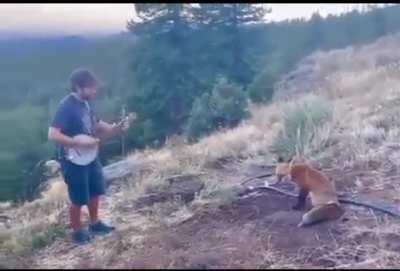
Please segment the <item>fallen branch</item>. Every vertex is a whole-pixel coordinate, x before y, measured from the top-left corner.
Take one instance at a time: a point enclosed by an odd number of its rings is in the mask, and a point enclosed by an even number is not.
[[[400,214],[394,211],[389,210],[385,208],[379,207],[378,206],[366,203],[348,199],[342,198],[340,194],[338,199],[340,203],[349,204],[369,208],[373,210],[382,212],[394,217],[400,218]],[[247,195],[256,192],[268,190],[277,192],[284,195],[296,198],[299,195],[271,186],[260,186],[262,187],[249,188],[239,194],[239,197],[244,197],[242,196]]]
[[[275,174],[273,173],[269,173],[265,174],[252,177],[242,182],[241,185],[243,185],[248,182],[255,179],[259,179],[272,176]]]

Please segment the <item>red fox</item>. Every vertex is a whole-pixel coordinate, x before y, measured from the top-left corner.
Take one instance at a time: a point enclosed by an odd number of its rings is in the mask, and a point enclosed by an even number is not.
[[[291,208],[298,210],[302,209],[305,205],[307,195],[310,194],[312,209],[303,215],[302,220],[297,227],[301,227],[313,224],[327,220],[336,219],[340,218],[345,212],[344,209],[340,206],[334,184],[324,174],[305,163],[294,163],[293,159],[290,163],[284,163],[282,158],[278,158],[278,162],[275,171],[279,183],[282,179],[289,179],[299,186],[298,203]]]

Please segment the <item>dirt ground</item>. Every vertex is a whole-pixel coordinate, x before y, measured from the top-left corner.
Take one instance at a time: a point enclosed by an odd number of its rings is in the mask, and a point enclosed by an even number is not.
[[[387,223],[394,219],[370,211],[364,208],[345,205],[346,213],[341,219],[322,223],[307,228],[296,228],[306,210],[298,211],[291,210],[291,206],[295,203],[296,199],[272,191],[268,191],[236,199],[233,203],[226,206],[214,207],[203,206],[188,219],[168,226],[156,224],[149,220],[144,220],[144,216],[128,206],[117,214],[111,215],[113,203],[118,196],[118,191],[114,191],[102,207],[107,210],[106,214],[119,229],[108,236],[96,238],[91,244],[75,249],[68,240],[60,240],[51,246],[39,252],[35,257],[35,266],[45,268],[127,268],[131,269],[148,268],[194,268],[198,269],[221,268],[331,268],[347,266],[351,268],[358,267],[362,268],[377,267],[372,263],[368,265],[368,257],[382,248],[389,251],[397,252],[400,248],[400,234],[395,233],[376,235],[373,231],[377,224]],[[400,267],[400,260],[396,258],[387,261],[394,267]],[[358,228],[364,228],[357,233],[353,230]],[[338,185],[340,190],[344,189],[339,181]]]
[[[164,267],[181,268],[254,268],[281,267],[286,262],[292,262],[301,267],[332,267],[336,265],[335,261],[325,258],[329,251],[349,241],[346,237],[346,231],[348,224],[364,223],[375,223],[373,218],[361,221],[350,218],[356,213],[351,210],[340,220],[322,223],[312,227],[300,229],[296,227],[301,218],[302,213],[290,210],[291,202],[287,197],[271,193],[236,201],[232,206],[223,208],[212,213],[206,211],[185,222],[148,237],[145,241],[145,249],[136,254],[129,263],[124,263],[123,268],[160,268]],[[109,264],[118,266],[118,258]],[[362,260],[361,256],[352,261]]]
[[[90,253],[83,254],[66,250],[58,252],[76,254],[74,267],[89,268],[99,267],[108,268],[197,268],[205,269],[214,268],[256,268],[287,267],[318,268],[335,267],[336,262],[328,257],[330,251],[337,249],[352,242],[377,242],[373,238],[369,241],[367,236],[360,236],[351,241],[347,237],[347,228],[359,224],[374,226],[375,220],[372,216],[364,219],[356,218],[362,210],[355,211],[348,208],[345,216],[340,220],[322,223],[308,228],[296,228],[297,224],[300,220],[303,212],[289,209],[294,199],[273,192],[269,192],[261,195],[238,200],[228,207],[222,207],[215,211],[204,210],[182,223],[165,228],[151,229],[142,233],[145,237],[134,247],[123,248],[120,242],[119,251],[115,251],[107,262],[99,261]],[[364,259],[361,251],[358,255],[343,255],[347,261],[360,262]],[[395,239],[388,237],[388,246],[398,249],[400,245],[396,244],[400,239],[396,234]]]

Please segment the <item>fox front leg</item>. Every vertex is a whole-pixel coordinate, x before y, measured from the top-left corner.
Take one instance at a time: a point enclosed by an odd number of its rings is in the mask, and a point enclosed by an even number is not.
[[[306,198],[309,192],[307,189],[300,189],[298,196],[298,200],[296,205],[292,206],[292,209],[295,210],[300,210],[304,208],[306,202]]]

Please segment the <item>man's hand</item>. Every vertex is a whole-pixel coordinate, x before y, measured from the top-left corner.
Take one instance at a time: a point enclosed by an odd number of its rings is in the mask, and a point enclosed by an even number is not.
[[[99,122],[97,125],[96,129],[103,139],[106,138],[117,135],[127,130],[130,126],[130,122],[137,118],[133,116],[127,121],[125,120],[118,123],[116,123],[110,124],[101,120]]]
[[[115,124],[111,124],[104,121],[100,120],[96,127],[96,135],[103,140],[116,135],[121,132],[121,127],[118,126],[120,125]]]
[[[117,124],[114,123],[112,126],[115,133],[120,133],[125,131],[130,128],[130,123],[137,119],[137,117],[135,113],[130,113],[125,119],[121,121]]]
[[[99,144],[100,140],[97,138],[92,137],[88,137],[84,139],[80,138],[73,138],[73,140],[72,147],[76,147],[91,148],[95,147]]]
[[[127,125],[122,122],[121,122],[117,124],[115,123],[114,122],[111,126],[111,129],[113,134],[118,134],[126,130],[127,129]]]

